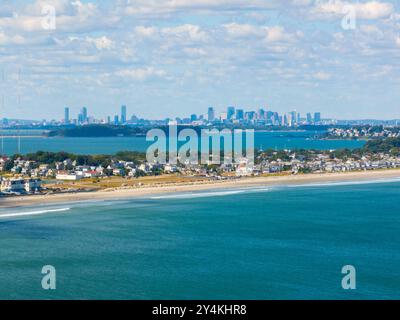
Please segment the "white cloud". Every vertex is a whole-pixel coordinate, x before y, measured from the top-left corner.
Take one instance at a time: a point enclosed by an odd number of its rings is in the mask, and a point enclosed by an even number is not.
[[[125,4],[120,7],[120,10],[129,15],[147,15],[152,16],[169,14],[184,11],[199,11],[203,12],[216,11],[233,11],[243,9],[251,9],[255,10],[270,9],[279,7],[282,1],[276,0],[217,0],[219,1],[211,0],[155,0],[151,1],[145,0],[128,0]]]
[[[153,77],[161,78],[166,76],[166,71],[162,70],[155,69],[154,67],[145,67],[147,68],[129,69],[125,69],[115,72],[115,75],[120,76],[118,77],[126,78],[143,81],[149,78],[155,78]]]
[[[224,26],[228,34],[233,37],[240,37],[244,38],[255,37],[263,38],[267,43],[280,42],[289,42],[302,35],[299,33],[291,33],[287,31],[281,26],[261,26],[246,24],[231,23],[229,24],[225,24]]]
[[[317,72],[313,74],[312,73],[312,77],[315,79],[320,80],[327,80],[331,79],[331,75],[329,73],[323,72]]]
[[[184,52],[189,56],[197,57],[202,56],[206,56],[207,54],[206,50],[205,50],[201,48],[184,48]]]
[[[9,31],[35,32],[46,32],[50,31],[42,26],[48,20],[48,12],[42,12],[43,6],[53,6],[55,10],[55,14],[56,28],[53,32],[81,32],[86,31],[103,26],[109,26],[116,22],[119,18],[113,15],[103,15],[96,4],[92,3],[83,3],[80,1],[54,0],[47,1],[39,0],[32,5],[28,5],[22,8],[19,13],[15,13],[13,16],[0,17],[0,27]]]
[[[260,28],[258,26],[247,24],[232,23],[228,24],[225,24],[224,26],[227,32],[230,36],[237,37],[261,36],[265,36],[265,32]]]
[[[114,46],[114,42],[107,37],[105,36],[97,38],[95,38],[87,37],[86,40],[88,42],[94,44],[97,49],[99,50],[110,49]]]
[[[11,36],[6,35],[4,32],[0,32],[0,46],[2,46],[14,44],[18,45],[27,43],[27,40],[23,37],[19,35]]]
[[[183,24],[185,25],[180,25],[168,27],[162,27],[162,28],[153,26],[149,27],[143,26],[139,26],[135,27],[134,32],[136,37],[132,40],[139,39],[145,40],[147,39],[159,42],[160,46],[167,49],[173,46],[184,46],[192,44],[203,44],[210,40],[210,38],[206,31],[202,30],[200,26],[191,24]]]
[[[199,26],[190,24],[186,24],[184,25],[173,27],[169,27],[161,29],[161,32],[163,35],[172,36],[183,39],[194,41],[205,41],[208,39],[207,35],[204,31],[203,32]]]
[[[375,1],[371,1],[362,3],[358,3],[350,2],[339,0],[329,0],[327,1],[318,1],[316,5],[311,9],[310,13],[313,18],[324,19],[330,19],[334,18],[343,17],[347,12],[347,8],[354,8],[356,18],[360,19],[373,20],[377,19],[386,18],[390,16],[394,11],[394,6],[390,3]]]
[[[152,37],[158,33],[158,28],[154,27],[137,26],[136,28],[135,26],[135,33],[140,36],[147,38],[148,38]]]

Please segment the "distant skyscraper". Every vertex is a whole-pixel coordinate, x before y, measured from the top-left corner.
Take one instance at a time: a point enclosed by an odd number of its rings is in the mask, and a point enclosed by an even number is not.
[[[236,120],[243,120],[244,118],[244,110],[242,109],[238,109],[236,110],[236,114],[235,116]]]
[[[314,115],[314,122],[317,124],[321,122],[321,114],[320,112],[316,112]]]
[[[251,121],[255,120],[256,116],[256,112],[252,111],[248,111],[250,112],[245,112],[245,116],[244,117],[247,121]]]
[[[257,116],[258,120],[265,120],[266,116],[265,110],[261,108],[258,111]]]
[[[307,124],[312,124],[313,121],[311,113],[307,113]]]
[[[209,122],[213,122],[215,119],[215,112],[213,107],[209,107],[211,108],[208,108],[208,120]]]
[[[81,109],[81,113],[80,116],[82,116],[77,118],[80,118],[80,121],[78,122],[83,123],[87,122],[88,118],[88,114],[87,109],[88,108],[84,107]]]
[[[190,116],[191,122],[197,121],[197,115],[196,114],[193,114]]]
[[[64,111],[65,111],[64,116],[64,122],[65,124],[69,124],[70,123],[69,114],[69,109],[67,106]]]
[[[292,126],[297,123],[297,113],[295,109],[294,111],[290,112],[289,115],[288,119],[289,125],[290,126]]]
[[[279,116],[278,112],[274,112],[272,118],[272,124],[276,126],[281,125],[282,119],[283,118]]]
[[[109,116],[107,116],[107,124],[111,124],[111,117]]]
[[[126,123],[127,117],[127,109],[125,105],[122,105],[121,108],[121,123],[124,124]]]
[[[230,120],[232,119],[235,114],[235,107],[231,106],[227,108],[227,119]]]
[[[114,118],[114,124],[117,125],[119,124],[119,119],[118,115],[115,115]]]
[[[290,126],[290,127],[294,125],[294,119],[293,115],[294,116],[293,112],[291,112],[288,114],[287,121],[288,126]]]
[[[266,120],[272,122],[273,122],[274,112],[270,111],[267,111],[266,114]]]

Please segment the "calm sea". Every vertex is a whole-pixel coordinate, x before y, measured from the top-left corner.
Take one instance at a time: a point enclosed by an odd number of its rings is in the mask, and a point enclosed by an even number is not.
[[[1,210],[0,214],[43,213],[38,215],[0,218],[0,299],[66,299],[343,299],[400,299],[400,180],[390,182],[271,187],[246,190],[231,190],[169,195],[157,198],[70,204],[43,207]],[[57,270],[57,290],[49,292],[41,289],[41,267],[52,264]],[[357,290],[346,291],[341,288],[341,267],[352,264],[357,270]],[[68,211],[50,212],[60,208]]]
[[[138,151],[145,152],[151,143],[146,141],[145,137],[125,137],[93,138],[63,138],[59,137],[51,138],[29,137],[29,132],[24,132],[24,136],[22,136],[19,143],[17,138],[5,136],[0,143],[0,153],[10,155],[18,152],[20,147],[20,153],[24,154],[39,151],[50,151],[54,152],[63,151],[82,154],[112,154],[123,150]],[[256,148],[261,149],[273,148],[280,149],[317,149],[322,150],[346,148],[352,149],[362,147],[365,142],[353,140],[320,140],[315,138],[318,132],[309,132],[257,132],[255,135],[255,144]]]

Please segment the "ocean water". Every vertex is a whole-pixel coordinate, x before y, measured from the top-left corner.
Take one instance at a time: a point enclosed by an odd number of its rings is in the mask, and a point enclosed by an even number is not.
[[[50,151],[54,152],[63,151],[81,154],[113,154],[119,151],[125,150],[145,152],[151,143],[146,141],[145,137],[124,137],[92,138],[67,138],[59,137],[49,138],[22,136],[20,140],[20,152],[24,154],[39,151]],[[353,140],[320,140],[314,138],[317,133],[313,131],[306,132],[257,132],[255,135],[255,147],[259,149],[275,148],[278,149],[313,149],[324,150],[346,148],[352,149],[362,147],[365,142]],[[11,155],[18,152],[19,147],[17,138],[5,136],[0,144],[0,151],[4,154]]]
[[[400,299],[400,180],[364,183],[340,183],[293,186],[260,187],[251,189],[207,191],[158,196],[141,199],[72,203],[30,208],[0,209],[0,299],[322,299]],[[57,272],[57,290],[45,292],[41,287],[41,270],[44,265],[53,265]],[[344,265],[353,265],[357,272],[357,289],[349,291],[341,288],[342,275],[341,270]]]

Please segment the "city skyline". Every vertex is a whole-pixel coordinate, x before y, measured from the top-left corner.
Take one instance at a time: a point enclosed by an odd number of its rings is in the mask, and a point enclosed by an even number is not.
[[[113,124],[131,124],[138,120],[145,121],[153,121],[178,120],[186,124],[190,119],[190,124],[202,120],[209,123],[224,122],[224,120],[250,120],[245,122],[260,120],[267,120],[272,119],[272,126],[274,123],[274,115],[277,125],[282,125],[286,123],[290,126],[291,122],[296,123],[309,124],[318,123],[333,124],[337,122],[377,121],[386,122],[394,121],[398,123],[400,119],[396,118],[390,118],[386,119],[378,118],[357,118],[349,119],[339,118],[323,117],[320,111],[313,112],[307,111],[300,112],[296,109],[289,111],[280,112],[272,109],[262,108],[253,109],[230,105],[221,110],[209,106],[204,112],[196,113],[190,113],[179,116],[171,116],[164,118],[147,118],[130,110],[126,104],[122,104],[119,108],[115,108],[108,114],[104,116],[98,116],[93,110],[86,107],[64,107],[63,115],[55,118],[18,119],[5,117],[0,118],[0,122],[5,123],[9,121],[31,121],[37,123],[41,122],[46,123],[71,124],[79,125],[84,124],[98,123]],[[260,117],[260,112],[265,115]],[[266,125],[271,125],[271,123],[266,123]]]
[[[226,104],[240,106],[271,106],[279,112],[294,109],[313,112],[320,111],[329,118],[356,119],[400,119],[400,94],[398,89],[400,70],[398,62],[400,44],[399,31],[400,4],[393,0],[365,1],[318,0],[294,1],[227,0],[214,4],[206,0],[186,1],[119,1],[115,3],[108,1],[31,0],[0,3],[0,44],[2,51],[0,58],[0,118],[57,118],[59,107],[88,105],[98,117],[106,117],[111,106],[125,104],[136,108],[136,113],[151,119],[203,112],[204,106],[213,106],[218,110],[224,109]],[[348,25],[343,22],[346,6],[354,11],[354,21]],[[54,8],[54,26],[48,20],[53,17],[42,14],[44,6]]]
[[[47,116],[30,118],[24,117],[19,118],[4,114],[0,114],[0,119],[9,119],[25,121],[40,121],[45,120],[50,121],[64,119],[67,113],[69,118],[74,119],[70,116],[74,114],[78,115],[75,120],[79,120],[79,113],[82,113],[82,109],[84,108],[88,109],[90,107],[78,106],[65,106],[60,108],[64,110],[64,113],[57,112],[55,117],[45,117]],[[307,120],[307,113],[314,114],[320,112],[317,108],[316,111],[306,110],[302,110],[295,108],[283,109],[282,111],[272,107],[250,107],[234,106],[231,104],[218,108],[212,107],[214,111],[215,117],[220,114],[226,112],[228,107],[232,106],[236,109],[247,111],[256,111],[261,109],[267,111],[272,110],[281,114],[291,112],[290,110],[298,112]],[[193,113],[193,110],[185,112],[183,111],[177,115],[171,114],[165,117],[147,117],[143,114],[138,112],[141,108],[134,107],[130,115],[126,113],[127,120],[129,120],[130,116],[137,116],[144,119],[151,120],[173,119],[178,118],[189,118],[187,117],[193,114],[207,116],[209,107],[205,110],[201,111],[197,113]],[[110,107],[106,112],[96,112],[96,108],[91,108],[91,116],[97,119],[101,119],[106,120],[109,116],[113,117],[116,113],[120,118],[122,113],[121,107],[128,108],[127,104],[121,104],[123,105]],[[400,120],[400,117],[390,116],[385,118],[381,117],[363,117],[356,114],[351,118],[339,117],[331,117],[327,114],[324,113],[324,119],[330,119],[347,121],[368,120],[388,121],[393,120]]]
[[[247,110],[233,106],[228,106],[225,112],[217,113],[214,107],[209,107],[206,114],[190,114],[190,116],[181,118],[179,117],[165,118],[170,120],[174,120],[179,124],[193,124],[220,123],[228,122],[235,123],[256,123],[268,125],[285,126],[292,126],[302,124],[322,124],[323,120],[321,116],[321,112],[316,112],[313,114],[307,112],[305,117],[301,117],[301,113],[295,110],[281,114],[275,111],[267,110],[260,108],[256,110]],[[89,115],[87,107],[82,107],[76,118],[70,118],[70,107],[64,107],[64,118],[59,122],[63,124],[85,125],[83,124],[101,123],[112,124],[116,125],[134,123],[140,120],[153,120],[151,119],[143,119],[134,114],[130,118],[128,115],[128,110],[126,105],[122,104],[120,114],[114,114],[114,119],[110,114],[105,118],[97,118],[93,115]],[[164,119],[153,119],[159,121]]]

